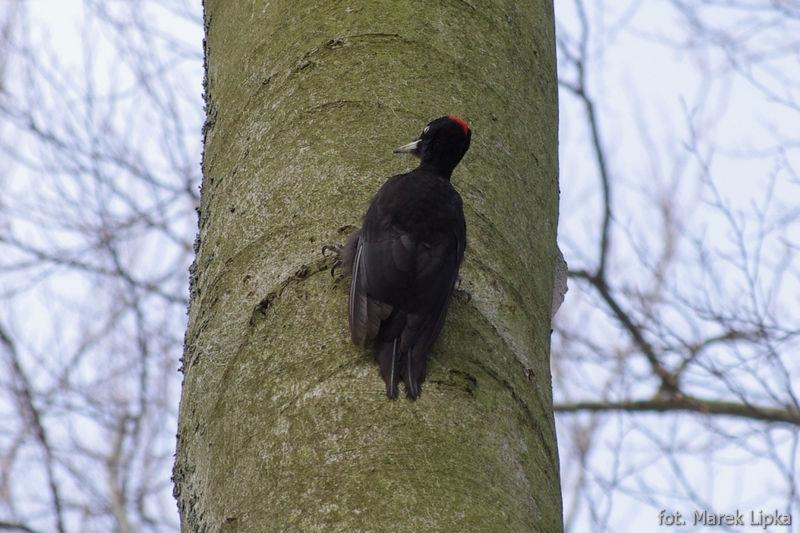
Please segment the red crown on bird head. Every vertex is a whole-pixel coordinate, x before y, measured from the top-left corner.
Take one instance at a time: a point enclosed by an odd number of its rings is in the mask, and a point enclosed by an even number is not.
[[[469,126],[465,119],[459,116],[455,115],[448,115],[448,118],[457,124],[461,127],[465,135],[469,134],[470,130]]]

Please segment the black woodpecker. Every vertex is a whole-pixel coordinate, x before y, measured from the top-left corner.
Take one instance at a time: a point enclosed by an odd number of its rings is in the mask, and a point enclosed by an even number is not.
[[[425,377],[427,359],[442,327],[464,254],[466,239],[466,227],[461,198],[450,182],[452,172],[470,147],[471,131],[466,121],[458,116],[451,115],[431,121],[413,142],[395,149],[394,153],[408,153],[420,158],[420,165],[411,172],[390,177],[375,195],[363,219],[363,227],[351,236],[342,253],[342,267],[352,276],[349,300],[349,324],[353,343],[363,347],[371,344],[390,399],[396,399],[400,380],[404,383],[407,396],[416,400]]]

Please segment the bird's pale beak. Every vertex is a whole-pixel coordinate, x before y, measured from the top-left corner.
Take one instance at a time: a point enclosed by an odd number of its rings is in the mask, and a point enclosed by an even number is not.
[[[393,150],[393,153],[398,154],[405,153],[409,153],[416,156],[419,156],[418,148],[421,141],[419,139],[405,145],[399,147]]]

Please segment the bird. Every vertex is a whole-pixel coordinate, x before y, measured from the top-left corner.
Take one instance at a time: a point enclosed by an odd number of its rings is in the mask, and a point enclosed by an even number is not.
[[[371,200],[360,229],[354,231],[341,251],[342,270],[351,276],[349,299],[349,326],[352,343],[363,348],[371,346],[390,399],[397,399],[399,382],[404,383],[406,396],[415,401],[420,395],[432,346],[441,332],[451,296],[455,287],[466,246],[466,224],[461,197],[450,181],[453,172],[469,148],[472,132],[466,120],[456,115],[448,115],[429,122],[414,141],[395,149],[394,153],[413,155],[420,160],[415,170],[389,177]]]

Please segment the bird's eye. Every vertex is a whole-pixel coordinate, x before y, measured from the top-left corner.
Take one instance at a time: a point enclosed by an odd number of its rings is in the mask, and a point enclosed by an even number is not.
[[[428,133],[430,129],[430,126],[427,126],[423,129],[422,133],[423,135]]]

